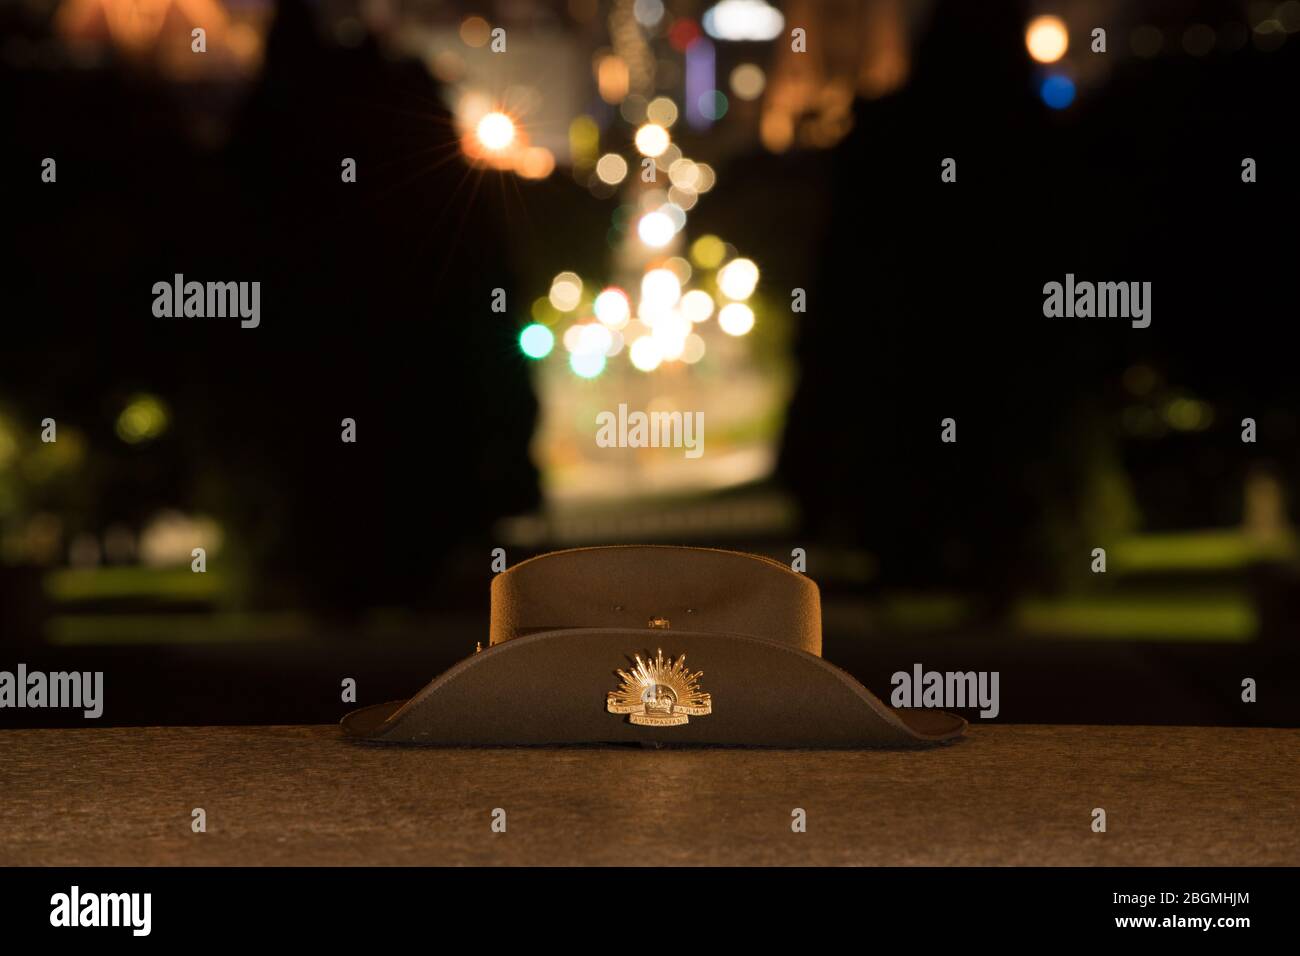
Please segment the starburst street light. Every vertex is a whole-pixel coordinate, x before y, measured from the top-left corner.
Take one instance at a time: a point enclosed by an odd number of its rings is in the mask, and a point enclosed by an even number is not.
[[[499,152],[509,147],[514,141],[516,134],[514,122],[505,113],[498,111],[493,111],[484,115],[478,122],[475,128],[475,134],[480,144],[489,151]]]

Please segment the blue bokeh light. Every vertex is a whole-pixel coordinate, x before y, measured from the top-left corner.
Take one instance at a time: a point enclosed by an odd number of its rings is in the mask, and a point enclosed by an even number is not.
[[[1059,74],[1051,74],[1043,81],[1040,87],[1040,95],[1044,103],[1052,109],[1061,110],[1070,106],[1074,102],[1076,90],[1074,83],[1066,76]]]

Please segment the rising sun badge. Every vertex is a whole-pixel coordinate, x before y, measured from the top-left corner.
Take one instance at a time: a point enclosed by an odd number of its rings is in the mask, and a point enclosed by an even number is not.
[[[675,726],[687,724],[690,716],[710,715],[711,711],[711,695],[700,690],[699,682],[702,672],[691,673],[686,668],[685,653],[676,659],[666,658],[660,648],[653,659],[635,657],[636,665],[630,673],[622,670],[616,671],[623,682],[619,689],[608,694],[607,711],[614,714],[628,714],[630,723],[649,726]]]

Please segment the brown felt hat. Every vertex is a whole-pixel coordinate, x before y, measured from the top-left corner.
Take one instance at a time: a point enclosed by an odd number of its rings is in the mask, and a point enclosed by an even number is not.
[[[568,550],[535,557],[497,575],[492,582],[490,646],[453,666],[410,699],[367,707],[347,715],[341,723],[346,736],[382,742],[439,745],[525,745],[628,742],[812,748],[922,746],[959,738],[967,724],[962,718],[936,710],[891,710],[845,672],[822,659],[819,589],[809,578],[765,557],[713,549],[655,546],[617,546]]]

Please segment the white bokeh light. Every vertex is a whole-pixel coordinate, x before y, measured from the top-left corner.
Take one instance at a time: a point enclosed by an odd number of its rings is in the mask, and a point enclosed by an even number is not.
[[[746,334],[753,328],[755,319],[753,311],[744,303],[732,302],[722,308],[718,316],[718,323],[722,330],[729,335],[736,336],[742,336]]]
[[[662,248],[670,242],[677,231],[673,221],[665,212],[655,211],[642,216],[638,224],[638,235],[643,243],[652,248]]]
[[[613,330],[623,329],[627,324],[630,317],[630,304],[626,295],[619,289],[610,287],[604,290],[597,296],[593,304],[593,310],[598,320],[604,325]]]
[[[647,123],[639,128],[635,135],[635,145],[642,154],[648,157],[657,157],[663,154],[668,148],[671,142],[671,138],[668,132],[664,127],[654,123]]]
[[[717,279],[720,290],[728,298],[734,300],[743,300],[752,295],[759,277],[759,271],[754,261],[744,258],[737,258],[728,263],[719,271]]]
[[[581,299],[583,284],[581,278],[574,272],[564,272],[559,274],[553,279],[548,298],[552,306],[561,312],[569,312],[576,309]]]
[[[715,306],[713,299],[706,291],[696,289],[688,292],[682,297],[681,308],[684,315],[693,323],[700,323],[709,319],[713,313]]]
[[[653,371],[661,364],[663,357],[658,345],[652,337],[647,335],[635,340],[629,350],[630,359],[633,365],[640,371],[647,372]]]
[[[648,271],[643,277],[641,287],[641,298],[644,305],[656,311],[671,308],[681,299],[681,284],[677,276],[670,269],[660,268]]]

